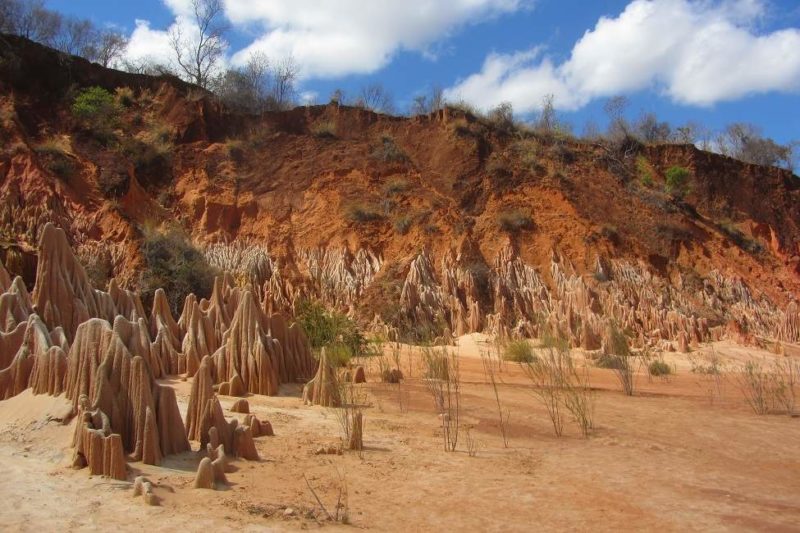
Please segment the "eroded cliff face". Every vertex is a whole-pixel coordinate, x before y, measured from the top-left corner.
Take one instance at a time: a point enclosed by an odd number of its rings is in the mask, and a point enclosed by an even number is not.
[[[163,291],[157,291],[150,313],[146,312],[138,294],[110,285],[108,292],[94,289],[68,243],[65,232],[48,223],[42,229],[38,249],[37,280],[31,295],[19,276],[13,279],[0,263],[0,401],[32,388],[34,394],[66,395],[78,417],[73,444],[75,448],[74,466],[88,467],[91,473],[126,479],[125,459],[158,465],[164,456],[190,450],[189,439],[210,442],[209,428],[214,427],[225,437],[225,453],[252,458],[252,428],[224,420],[215,394],[241,396],[250,393],[278,395],[280,384],[305,381],[315,374],[316,365],[303,331],[279,314],[268,312],[259,295],[234,287],[231,276],[219,276],[210,299],[187,298],[182,315],[177,320],[172,316]],[[191,377],[201,374],[194,382],[186,425],[180,414],[174,390],[157,380],[179,374]]]
[[[111,304],[131,323],[144,317],[159,354],[182,353],[184,362],[162,354],[164,372],[199,368],[203,359],[232,343],[244,343],[266,357],[278,357],[261,338],[269,325],[238,306],[251,299],[265,316],[280,312],[289,317],[300,298],[317,298],[389,336],[436,338],[471,332],[535,336],[546,326],[558,328],[575,346],[601,350],[613,322],[640,342],[674,349],[726,335],[744,342],[798,342],[796,298],[800,295],[800,180],[788,172],[749,165],[684,146],[649,146],[621,154],[601,145],[527,134],[509,134],[454,108],[415,118],[397,118],[331,104],[257,116],[232,115],[206,94],[175,80],[123,74],[59,55],[20,39],[4,43],[3,56],[20,59],[0,82],[3,146],[0,158],[0,214],[5,266],[14,274],[24,274],[22,254],[34,254],[48,221],[63,229],[78,258],[104,256],[115,280],[102,297],[88,289],[58,309],[45,309],[33,294],[46,328],[60,327],[70,344],[82,320],[93,315],[114,325]],[[180,225],[220,268],[230,273],[211,294],[188,299],[183,315],[171,323],[161,310],[146,316],[125,290],[134,288],[142,263],[139,251],[143,227]],[[93,84],[118,92],[119,117],[102,139],[71,115],[70,106],[77,89]],[[664,193],[664,172],[676,164],[690,169],[689,191],[681,202]],[[7,319],[18,324],[30,314],[17,296],[6,298]],[[215,358],[229,387],[246,379],[229,371],[235,360],[228,356]],[[237,314],[249,333],[224,336]],[[27,278],[28,289],[49,284],[41,272]],[[639,174],[643,165],[653,177],[653,186],[642,185]],[[44,80],[32,60],[59,74]],[[215,303],[211,312],[201,306],[202,296]],[[64,289],[49,281],[54,299]],[[236,305],[221,304],[234,290]],[[256,380],[265,391],[275,385]]]

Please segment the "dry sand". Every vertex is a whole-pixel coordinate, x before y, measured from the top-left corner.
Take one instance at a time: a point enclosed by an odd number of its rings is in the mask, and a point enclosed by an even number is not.
[[[298,387],[286,387],[281,397],[249,396],[251,412],[273,424],[276,436],[255,439],[261,462],[237,461],[226,491],[192,490],[193,475],[201,456],[194,452],[168,457],[160,468],[132,462],[130,479],[141,471],[154,483],[162,505],[153,508],[132,497],[131,484],[95,477],[69,468],[74,420],[65,426],[59,422],[68,406],[63,399],[31,395],[30,391],[0,404],[0,529],[11,531],[143,530],[201,530],[220,527],[247,531],[323,528],[312,515],[318,507],[303,477],[304,473],[329,511],[334,512],[342,479],[346,480],[350,526],[323,524],[328,529],[508,531],[555,530],[800,530],[800,419],[780,415],[756,416],[747,408],[733,379],[724,380],[719,388],[715,381],[689,372],[691,364],[686,355],[667,355],[679,372],[667,382],[640,375],[636,397],[623,396],[612,371],[593,369],[590,375],[596,394],[596,429],[588,441],[569,423],[563,437],[554,438],[548,418],[531,394],[523,374],[512,364],[504,364],[499,396],[510,413],[508,449],[500,438],[496,403],[477,353],[485,346],[480,335],[460,339],[463,419],[477,445],[477,457],[466,454],[466,429],[462,429],[458,453],[443,452],[438,418],[421,380],[418,354],[402,350],[403,371],[412,377],[400,386],[374,383],[376,367],[371,371],[364,440],[367,448],[362,454],[314,455],[317,446],[339,442],[338,424],[332,409],[302,406]],[[720,342],[712,348],[729,365],[749,357],[775,357]],[[182,410],[186,408],[191,382],[173,381]],[[235,399],[222,397],[227,416],[243,416],[227,412]]]

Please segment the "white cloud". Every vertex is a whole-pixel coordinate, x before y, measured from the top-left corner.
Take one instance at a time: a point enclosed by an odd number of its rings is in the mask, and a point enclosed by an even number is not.
[[[542,49],[537,47],[530,50],[508,55],[500,54],[490,54],[485,60],[481,72],[470,76],[445,92],[446,100],[453,102],[464,100],[486,110],[503,102],[511,102],[516,110],[526,112],[539,107],[545,95],[554,95],[554,104],[560,109],[573,109],[582,105],[575,97],[550,60],[542,55]]]
[[[255,24],[264,29],[264,34],[233,57],[234,63],[243,61],[252,50],[264,50],[270,57],[293,56],[301,67],[305,77],[336,77],[350,74],[371,73],[386,65],[397,51],[403,49],[426,53],[429,47],[463,25],[495,15],[513,12],[532,4],[530,0],[262,0],[226,0],[226,13],[235,25]]]
[[[313,105],[317,103],[319,95],[319,93],[315,91],[304,91],[300,93],[299,98],[300,103],[304,105]]]
[[[180,30],[181,34],[190,40],[195,39],[199,36],[199,30],[192,13],[190,0],[164,0],[164,3],[175,13],[175,19],[169,27],[163,30],[153,29],[147,20],[136,20],[136,26],[130,37],[123,58],[133,64],[149,63],[168,66],[176,72],[180,72],[175,59],[175,52],[171,43],[171,32],[176,29]],[[218,68],[225,68],[228,59],[223,57]]]
[[[126,49],[125,59],[135,64],[148,61],[166,65],[171,64],[173,53],[170,47],[168,32],[152,29],[149,22],[145,20],[136,20],[136,26],[130,37],[128,45]]]
[[[485,109],[509,100],[518,111],[527,112],[538,108],[544,95],[554,93],[556,106],[562,109],[576,109],[597,98],[649,89],[661,91],[678,103],[702,106],[739,98],[754,93],[773,91],[800,91],[800,29],[789,29],[760,35],[749,21],[758,21],[767,14],[763,0],[692,1],[688,0],[635,0],[616,18],[602,18],[576,42],[567,61],[556,66],[538,50],[505,55],[491,54],[486,60],[481,71],[461,81],[447,91],[446,96],[451,99],[462,98]]]
[[[300,67],[303,78],[327,78],[375,72],[387,64],[398,50],[413,50],[431,58],[431,48],[452,32],[465,25],[504,13],[510,13],[532,6],[535,0],[230,0],[224,0],[225,14],[235,29],[246,29],[259,35],[248,46],[234,54],[231,60],[233,64],[243,64],[253,51],[265,52],[271,58],[293,57]],[[171,63],[173,54],[169,44],[169,30],[153,30],[147,21],[137,21],[125,59],[136,61],[151,58]],[[176,18],[172,26],[179,25],[187,31],[197,31],[192,19],[191,0],[161,0]]]

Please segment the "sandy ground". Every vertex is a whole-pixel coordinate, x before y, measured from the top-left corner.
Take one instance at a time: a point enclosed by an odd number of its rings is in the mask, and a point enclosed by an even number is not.
[[[201,456],[196,451],[168,458],[160,468],[132,462],[130,480],[141,471],[154,483],[162,505],[153,508],[132,497],[131,483],[110,480],[69,469],[74,422],[61,424],[67,404],[63,399],[24,394],[0,404],[0,529],[9,531],[152,530],[227,528],[249,531],[315,529],[514,531],[549,530],[800,530],[800,419],[783,415],[755,416],[745,404],[733,379],[714,380],[689,372],[692,364],[685,355],[666,355],[678,373],[667,381],[639,376],[636,397],[624,397],[611,370],[591,369],[590,376],[596,399],[596,428],[589,439],[582,438],[575,425],[568,422],[564,436],[556,438],[543,408],[535,400],[524,375],[513,363],[503,365],[499,394],[504,409],[509,409],[509,444],[505,448],[499,431],[496,401],[478,355],[486,346],[479,335],[460,339],[463,421],[457,453],[444,452],[438,418],[421,379],[418,353],[401,349],[402,369],[409,379],[400,386],[375,383],[375,363],[367,389],[365,452],[315,456],[317,447],[339,442],[339,425],[332,409],[302,406],[297,387],[287,387],[280,397],[249,396],[251,411],[272,423],[277,436],[257,438],[260,462],[236,461],[227,490],[192,490],[194,472]],[[693,354],[696,363],[712,351],[730,366],[749,357],[774,357],[723,342]],[[315,519],[322,514],[303,476],[333,514],[342,488],[346,485],[349,526]],[[173,381],[181,406],[185,410],[191,382]],[[478,453],[473,457],[467,453],[467,427]],[[234,398],[222,397],[223,407],[229,408]]]

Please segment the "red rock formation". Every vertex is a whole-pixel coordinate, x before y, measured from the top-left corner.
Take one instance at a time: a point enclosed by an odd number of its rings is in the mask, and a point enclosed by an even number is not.
[[[58,394],[63,389],[64,371],[64,360],[60,346],[54,346],[60,351],[53,354],[55,358],[51,365],[50,350],[54,343],[46,327],[37,315],[31,315],[26,323],[22,339],[12,360],[0,372],[0,400],[13,397],[35,384],[34,393],[39,394],[43,393]]]
[[[274,395],[278,393],[279,376],[281,357],[281,346],[265,333],[264,318],[249,291],[245,291],[230,327],[224,334],[222,346],[214,355],[214,360],[218,381],[229,381],[236,375],[240,376],[246,391],[257,394]]]
[[[76,259],[67,241],[66,235],[63,231],[48,223],[44,226],[39,243],[39,263],[33,301],[44,322],[51,328],[62,326],[69,341],[72,341],[79,325],[93,316],[112,320],[116,314],[115,306],[109,295],[93,289],[84,269]]]
[[[275,436],[270,421],[260,421],[254,414],[248,414],[245,418],[244,425],[250,427],[253,437],[257,438],[261,436]]]
[[[109,419],[101,410],[88,410],[88,398],[84,396],[81,399],[73,445],[75,449],[75,457],[73,463],[78,468],[89,467],[89,474],[106,476],[114,479],[125,480],[127,476],[127,468],[124,455],[122,440],[119,434],[112,433]]]
[[[232,406],[230,410],[235,413],[246,414],[250,414],[249,408],[249,404],[247,400],[243,399],[238,399]]]
[[[303,400],[306,405],[319,405],[327,407],[337,407],[340,403],[337,374],[330,364],[324,348],[321,351],[317,373],[314,378],[305,385],[303,391]]]
[[[27,321],[29,315],[33,313],[32,303],[21,277],[17,277],[11,283],[7,291],[0,295],[0,331],[9,332],[15,329],[21,324]]]
[[[187,411],[185,427],[188,439],[196,441],[203,441],[206,437],[203,431],[203,415],[209,400],[214,397],[212,370],[213,360],[209,357],[205,357],[202,361],[192,383],[192,387]]]
[[[32,389],[34,394],[44,394],[56,396],[62,393],[64,389],[64,385],[67,369],[67,356],[60,346],[52,346],[47,351],[36,356],[31,373],[29,384]]]
[[[205,457],[200,461],[194,482],[194,489],[215,489],[215,481],[214,470],[211,458]]]
[[[253,438],[253,434],[250,427],[242,425],[235,428],[234,435],[234,456],[245,460],[258,461],[259,457]]]
[[[11,284],[11,278],[9,274],[0,260],[0,293],[5,292],[10,288]]]
[[[67,396],[75,405],[82,395],[86,396],[92,409],[98,409],[109,414],[111,429],[121,436],[124,449],[131,454],[133,460],[142,460],[151,464],[158,464],[165,453],[175,453],[189,449],[173,392],[155,382],[143,357],[131,354],[118,334],[110,329],[107,322],[97,319],[93,319],[81,325],[76,334],[75,342],[70,351],[67,378]]]

